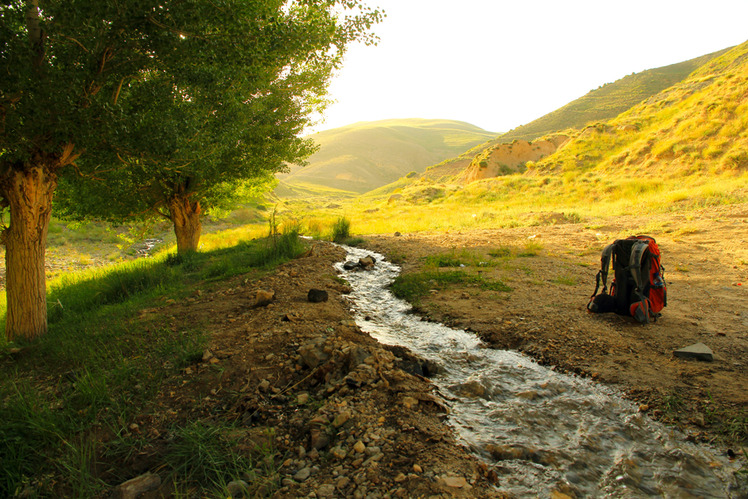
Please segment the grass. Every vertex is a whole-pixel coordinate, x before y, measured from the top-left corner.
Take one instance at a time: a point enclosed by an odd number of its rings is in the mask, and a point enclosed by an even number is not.
[[[392,284],[391,288],[394,295],[411,303],[418,305],[421,297],[428,295],[432,289],[442,290],[452,285],[464,285],[475,286],[481,289],[502,292],[510,292],[511,288],[500,281],[489,280],[480,275],[476,275],[463,271],[449,271],[445,272],[435,271],[425,271],[403,275],[399,275]]]
[[[133,436],[128,427],[138,415],[148,411],[164,382],[200,359],[208,341],[208,332],[199,323],[177,329],[167,316],[139,317],[139,312],[156,304],[184,298],[197,283],[259,272],[299,254],[305,248],[296,231],[291,230],[271,237],[205,252],[182,255],[169,254],[65,276],[50,283],[48,290],[49,332],[35,343],[0,343],[0,470],[0,497],[12,496],[27,488],[42,497],[93,497],[132,476],[124,476],[105,464],[123,458],[148,443]],[[259,464],[235,453],[229,427],[199,421],[176,425],[164,459],[170,467],[174,483],[184,483],[208,496],[224,495],[226,481],[254,471]]]

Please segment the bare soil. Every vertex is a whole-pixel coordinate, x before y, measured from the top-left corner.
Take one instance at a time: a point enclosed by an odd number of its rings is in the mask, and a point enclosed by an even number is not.
[[[426,295],[417,308],[427,318],[476,332],[490,347],[519,350],[540,362],[617,387],[653,417],[683,429],[691,440],[708,441],[738,455],[746,442],[746,410],[748,399],[748,210],[746,206],[708,209],[696,214],[552,224],[534,227],[368,237],[365,246],[401,263],[405,273],[422,270],[425,256],[463,250],[486,255],[499,247],[522,249],[531,241],[537,255],[502,258],[499,264],[463,269],[508,284],[513,290],[505,293],[458,285]],[[337,276],[332,264],[345,258],[343,249],[315,242],[307,254],[267,273],[194,290],[192,297],[180,303],[161,303],[141,313],[143,323],[167,321],[174,329],[201,327],[210,333],[210,346],[201,359],[167,382],[157,405],[130,429],[148,436],[153,444],[127,462],[133,476],[159,466],[158,455],[170,426],[185,421],[212,420],[236,423],[239,446],[252,453],[265,448],[281,470],[249,480],[252,496],[315,497],[500,497],[501,476],[463,448],[445,422],[447,410],[429,380],[418,375],[419,360],[402,349],[383,346],[356,327],[345,296],[351,290]],[[614,239],[645,231],[659,242],[668,285],[668,305],[658,322],[645,326],[615,314],[593,315],[586,312],[602,248]],[[675,358],[672,351],[699,342],[707,344],[716,354],[712,363]],[[309,289],[327,290],[328,300],[314,304],[308,300]],[[269,304],[256,303],[258,290],[275,292]],[[563,483],[554,496],[569,497]],[[170,485],[166,483],[156,494],[166,494]]]
[[[500,280],[512,288],[510,293],[485,292],[475,287],[452,287],[446,292],[434,292],[423,299],[418,309],[431,319],[475,332],[492,347],[522,351],[538,361],[617,387],[653,417],[686,431],[690,439],[713,442],[737,450],[746,444],[748,415],[748,212],[744,205],[706,209],[696,213],[617,218],[566,224],[566,217],[558,213],[554,225],[506,229],[461,231],[442,234],[377,237],[369,245],[374,249],[402,260],[403,273],[421,270],[424,256],[467,250],[481,255],[490,263],[489,251],[502,247],[539,248],[536,256],[510,258],[502,265],[471,269],[489,279]],[[593,291],[602,248],[616,239],[643,233],[655,238],[660,248],[668,287],[668,304],[657,322],[644,326],[631,318],[610,314],[589,314],[585,308]],[[716,358],[711,362],[675,358],[673,351],[700,342],[711,348]]]

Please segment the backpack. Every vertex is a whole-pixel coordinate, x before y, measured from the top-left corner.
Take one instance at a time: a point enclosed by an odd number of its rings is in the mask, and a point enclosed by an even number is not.
[[[660,250],[654,238],[647,236],[632,236],[625,239],[616,240],[602,251],[601,268],[596,277],[596,288],[587,306],[588,311],[595,313],[615,312],[620,315],[632,316],[638,321],[645,324],[655,320],[661,315],[661,311],[667,304],[667,292],[663,268],[660,262]],[[607,278],[611,262],[614,270],[614,279],[610,287],[610,293],[607,292]],[[602,293],[598,294],[601,281],[603,285]]]

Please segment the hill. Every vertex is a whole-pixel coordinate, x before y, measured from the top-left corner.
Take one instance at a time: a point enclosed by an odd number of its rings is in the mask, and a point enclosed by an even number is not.
[[[536,174],[563,173],[568,176],[588,172],[592,175],[602,176],[608,174],[648,176],[663,178],[710,177],[723,174],[740,175],[748,170],[748,41],[703,65],[682,81],[649,98],[613,119],[588,126],[575,138],[554,154],[531,165]]]
[[[347,193],[363,193],[389,183],[413,171],[422,172],[429,166],[459,155],[477,145],[494,138],[498,135],[461,121],[414,119],[399,119],[370,122],[360,122],[347,126],[317,133],[312,137],[320,147],[319,151],[310,157],[307,166],[291,166],[291,173],[278,175],[283,190],[277,192],[285,197],[297,195],[307,196],[317,186],[327,194],[336,191],[341,195]]]
[[[681,81],[697,69],[712,60],[726,53],[729,49],[720,51],[675,64],[631,74],[611,83],[606,84],[554,111],[530,123],[518,127],[496,138],[496,143],[508,143],[514,140],[525,140],[530,141],[548,134],[562,131],[568,128],[582,128],[590,122],[611,119],[646,99]]]
[[[614,118],[645,100],[684,80],[697,69],[729,52],[730,48],[686,61],[629,75],[591,91],[586,95],[530,123],[516,128],[475,147],[455,157],[446,159],[427,168],[421,176],[425,181],[438,182],[458,182],[471,181],[496,175],[505,175],[522,169],[527,161],[538,161],[534,155],[510,158],[512,151],[505,151],[513,141],[521,141],[531,150],[530,141],[543,137],[556,141],[550,135],[562,133],[573,135],[590,123],[603,121]],[[391,185],[377,190],[375,194],[390,193],[418,180],[412,178],[408,181],[399,179]]]

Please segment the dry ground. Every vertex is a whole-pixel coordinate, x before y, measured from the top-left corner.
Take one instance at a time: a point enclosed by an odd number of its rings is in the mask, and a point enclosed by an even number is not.
[[[499,279],[514,289],[508,293],[498,293],[471,287],[451,287],[448,291],[433,293],[422,300],[419,310],[431,319],[473,331],[492,347],[522,351],[539,361],[618,387],[653,417],[683,428],[692,439],[713,441],[737,451],[746,444],[748,388],[748,208],[744,205],[707,209],[697,213],[619,218],[565,224],[560,213],[555,225],[507,229],[460,231],[443,234],[373,237],[369,247],[403,261],[404,273],[421,270],[424,256],[436,254],[474,252],[491,262],[488,252],[502,247],[525,248],[530,241],[538,256],[508,258],[501,265],[469,269],[489,279]],[[611,314],[588,314],[585,306],[594,289],[601,249],[612,240],[645,232],[656,239],[661,250],[668,290],[668,304],[658,322],[643,326],[632,319]],[[673,357],[673,351],[701,341],[712,349],[716,358],[712,363]]]
[[[147,439],[148,445],[114,465],[128,477],[164,469],[161,459],[172,427],[196,420],[236,425],[232,436],[241,451],[278,464],[247,478],[251,497],[500,497],[501,476],[466,452],[446,425],[444,402],[433,394],[430,381],[417,375],[419,361],[401,349],[383,346],[361,331],[352,319],[345,296],[349,290],[331,266],[346,257],[342,249],[314,242],[309,253],[273,271],[194,288],[190,298],[178,303],[167,299],[140,313],[138,328],[204,329],[211,341],[203,357],[166,382],[155,403],[128,430]],[[424,265],[423,256],[462,251],[484,255],[498,248],[526,248],[529,241],[537,255],[500,258],[497,264],[463,269],[505,282],[514,289],[509,292],[484,291],[476,287],[458,286],[425,296],[418,309],[431,319],[472,330],[493,347],[519,350],[545,363],[619,387],[653,417],[685,429],[691,439],[711,441],[725,451],[740,453],[746,442],[746,408],[748,400],[748,210],[746,206],[709,209],[696,214],[565,223],[523,228],[367,237],[366,246],[402,263],[404,272],[418,272]],[[669,304],[658,322],[645,326],[615,315],[591,315],[586,312],[602,247],[616,238],[643,231],[658,239],[669,288]],[[712,363],[673,358],[673,350],[698,342],[708,344],[717,356]],[[306,297],[311,287],[328,291],[329,300],[312,304]],[[142,497],[171,496],[175,487],[166,480],[160,488]],[[269,305],[255,306],[259,289],[276,293]],[[554,497],[569,497],[566,487],[560,482]]]

